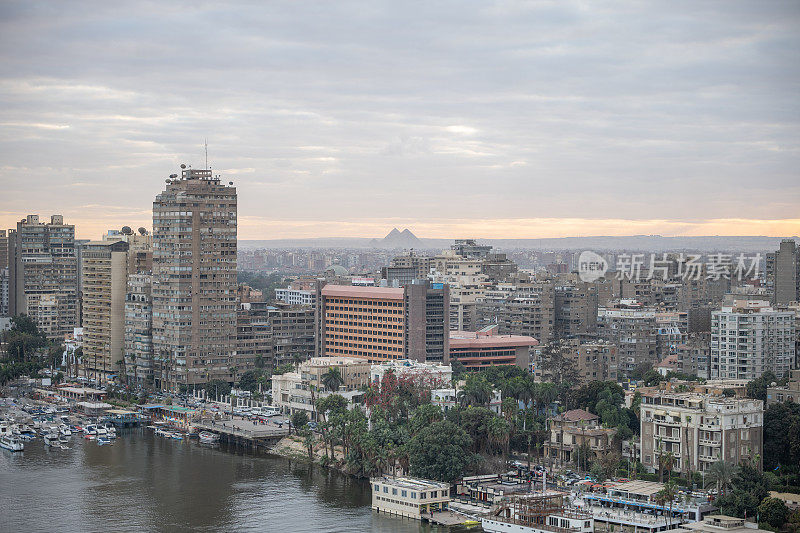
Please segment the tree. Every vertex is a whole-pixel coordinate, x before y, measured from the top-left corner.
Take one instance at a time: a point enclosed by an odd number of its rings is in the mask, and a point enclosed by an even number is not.
[[[496,450],[498,450],[502,453],[504,460],[507,450],[507,445],[509,440],[510,428],[505,419],[496,416],[489,419],[487,425],[487,436],[489,444]]]
[[[671,529],[672,521],[672,512],[673,502],[678,493],[677,491],[677,487],[674,481],[669,480],[659,492],[655,496],[655,500],[662,505],[666,504],[668,507],[668,513],[667,515],[668,525],[667,529]]]
[[[464,364],[457,360],[451,360],[452,380],[458,380],[468,373],[468,372]]]
[[[220,379],[216,379],[205,383],[204,388],[208,398],[216,398],[220,396],[224,396],[230,394],[231,390],[230,384],[226,381]]]
[[[300,436],[300,430],[306,427],[309,421],[309,417],[305,411],[297,411],[291,415],[291,422],[295,429],[295,433]]]
[[[412,438],[409,444],[410,467],[411,475],[419,477],[452,483],[463,477],[468,468],[474,464],[475,458],[469,450],[472,442],[468,434],[461,428],[449,421],[438,421],[425,428]]]
[[[756,399],[764,401],[766,404],[767,389],[772,383],[778,381],[774,373],[770,371],[766,371],[759,377],[747,383],[746,390],[746,394],[748,398]]]
[[[782,471],[793,465],[800,465],[800,404],[793,402],[781,402],[770,405],[766,410],[764,416],[764,469],[770,471],[778,468]]]
[[[321,382],[325,388],[333,392],[337,392],[343,383],[344,381],[340,368],[336,367],[330,367],[321,377]]]
[[[464,387],[458,392],[459,398],[459,403],[463,406],[489,406],[493,393],[492,386],[483,374],[470,374],[467,378]]]
[[[777,498],[767,497],[762,500],[758,507],[758,513],[760,522],[765,522],[775,528],[779,528],[786,523],[789,515],[789,510],[783,501]]]
[[[745,462],[740,465],[732,480],[732,490],[716,502],[723,514],[742,518],[746,516],[756,516],[758,506],[769,494],[769,479],[753,464]]]
[[[579,382],[580,376],[575,364],[571,347],[562,341],[559,340],[550,342],[543,347],[541,355],[541,366],[545,374],[549,375],[553,383],[559,384],[564,383],[575,384]]]
[[[716,486],[717,491],[720,496],[724,496],[731,485],[734,476],[736,472],[736,467],[729,463],[722,460],[718,460],[707,469],[705,477],[705,488],[712,484]]]
[[[645,383],[645,386],[654,386],[666,379],[658,372],[652,369],[646,371],[642,378]]]
[[[314,442],[314,436],[312,431],[307,427],[303,427],[302,430],[296,427],[296,431],[299,431],[299,437],[300,435],[303,439],[304,444],[307,450],[309,461],[313,463],[314,452],[313,454]]]

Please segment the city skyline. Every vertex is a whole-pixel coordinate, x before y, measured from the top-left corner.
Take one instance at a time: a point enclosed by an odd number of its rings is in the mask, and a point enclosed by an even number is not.
[[[50,4],[42,8],[14,2],[2,5],[0,109],[0,182],[0,225],[9,228],[28,213],[61,213],[75,223],[79,238],[94,238],[120,222],[150,227],[151,196],[182,162],[202,169],[207,138],[210,167],[241,188],[240,239],[382,236],[394,226],[410,227],[419,237],[537,237],[622,234],[790,236],[800,234],[798,169],[798,25],[800,9],[796,4],[731,2],[724,6],[687,4],[617,4],[611,8],[573,3],[503,4],[457,9],[455,4],[359,8],[346,4],[213,7],[188,4],[165,8],[143,3],[121,10],[108,6]],[[46,34],[47,42],[28,38],[32,34]]]

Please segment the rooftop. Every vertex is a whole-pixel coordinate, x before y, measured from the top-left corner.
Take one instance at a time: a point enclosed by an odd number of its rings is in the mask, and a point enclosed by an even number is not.
[[[404,296],[404,289],[400,288],[375,287],[359,286],[331,285],[327,285],[320,290],[322,295],[328,297],[341,297],[364,298],[381,299],[402,300]]]
[[[402,488],[416,490],[422,490],[449,489],[450,485],[447,483],[419,478],[401,477],[392,478],[392,477],[385,476],[380,478],[374,478],[370,481],[374,483],[381,483]]]
[[[553,418],[556,420],[563,420],[573,422],[573,421],[588,420],[596,420],[600,417],[582,409],[574,409],[565,412]]]
[[[449,335],[451,348],[479,347],[496,346],[535,346],[540,343],[533,337],[517,335],[485,335],[480,332],[458,331],[450,331]]]

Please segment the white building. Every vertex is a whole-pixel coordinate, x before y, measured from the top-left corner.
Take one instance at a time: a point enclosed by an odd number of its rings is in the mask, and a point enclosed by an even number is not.
[[[431,403],[439,408],[444,412],[454,408],[458,405],[457,389],[451,388],[444,388],[440,389],[435,389],[431,390]],[[502,394],[500,390],[493,390],[488,408],[497,415],[500,415],[502,410]]]
[[[315,291],[309,290],[302,290],[287,288],[282,289],[275,289],[275,294],[276,300],[284,302],[291,305],[307,305],[312,306],[316,305],[316,295]]]
[[[715,378],[751,380],[757,378],[767,371],[772,371],[778,377],[787,376],[795,357],[795,336],[794,327],[795,314],[791,311],[779,311],[772,308],[768,302],[759,300],[735,300],[731,306],[723,306],[720,311],[711,312],[710,378]]]
[[[409,518],[419,519],[432,512],[447,510],[450,500],[450,484],[417,478],[403,477],[382,477],[372,479],[372,510],[397,515]]]

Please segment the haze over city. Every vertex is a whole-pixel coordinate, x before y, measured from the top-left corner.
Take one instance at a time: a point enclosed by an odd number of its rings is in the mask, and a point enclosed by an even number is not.
[[[799,4],[791,2],[695,2],[594,4],[573,2],[505,3],[243,3],[239,4],[130,2],[121,7],[105,3],[5,2],[0,7],[0,183],[0,227],[11,227],[28,213],[61,213],[75,226],[78,238],[95,238],[120,221],[150,228],[152,199],[182,162],[202,169],[207,138],[209,166],[239,189],[238,238],[382,237],[393,227],[410,227],[418,237],[532,238],[589,235],[764,235],[778,237],[800,234],[798,161]]]

